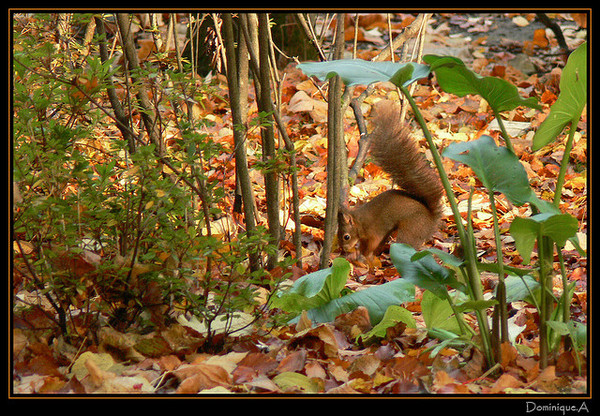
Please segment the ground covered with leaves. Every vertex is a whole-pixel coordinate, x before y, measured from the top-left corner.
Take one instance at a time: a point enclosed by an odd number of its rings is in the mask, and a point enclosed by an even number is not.
[[[21,263],[13,276],[14,302],[42,307],[14,309],[12,329],[12,392],[16,395],[43,394],[328,394],[339,395],[362,394],[587,394],[587,354],[561,348],[551,365],[540,369],[538,311],[525,301],[511,303],[510,329],[515,342],[503,344],[497,366],[487,369],[481,351],[472,345],[453,346],[429,335],[421,311],[422,291],[416,287],[415,301],[404,305],[415,317],[415,328],[399,323],[378,337],[365,337],[373,328],[364,307],[337,317],[334,322],[313,325],[303,314],[297,322],[277,325],[262,320],[249,327],[240,312],[240,331],[226,336],[217,331],[209,341],[195,317],[184,314],[161,319],[159,311],[149,319],[155,324],[149,332],[141,328],[122,329],[108,324],[82,330],[76,343],[67,342],[50,318],[51,308],[38,293],[25,290],[21,283],[26,265]],[[559,94],[559,82],[564,60],[553,33],[536,21],[533,14],[436,14],[428,34],[425,52],[460,56],[476,73],[501,77],[516,85],[524,96],[538,97],[544,111],[533,111],[519,107],[506,116],[508,128],[517,130],[515,148],[539,197],[550,199],[564,150],[562,143],[554,144],[532,154],[530,140]],[[326,107],[315,85],[291,64],[286,67],[282,91],[283,115],[298,154],[302,219],[303,269],[294,268],[290,281],[318,269],[326,193]],[[440,148],[452,142],[465,141],[485,133],[499,137],[486,103],[477,96],[455,97],[427,85],[418,85],[413,94]],[[572,147],[571,167],[566,177],[561,209],[580,220],[579,243],[585,245],[587,233],[587,117],[585,111]],[[466,202],[473,185],[474,229],[480,259],[496,256],[491,213],[485,192],[478,192],[472,170],[444,159],[455,192],[466,216]],[[193,109],[214,122],[205,131],[231,150],[233,141],[230,115],[227,109],[227,82],[217,75],[211,87],[211,98]],[[574,320],[587,324],[587,261],[568,245],[563,253],[569,282],[576,282],[570,311]],[[356,291],[400,278],[385,253],[377,271],[356,264],[346,287]],[[376,18],[360,25],[361,58],[369,59],[387,43],[386,19]],[[378,167],[366,164],[363,181],[351,189],[351,201],[363,200],[391,186]],[[570,47],[578,46],[585,31],[581,15],[559,14],[553,16],[561,26]],[[451,211],[443,216],[443,228],[435,234],[431,245],[450,252],[457,246]],[[233,176],[221,173],[232,169],[231,155],[223,154],[214,172],[230,190],[236,185]],[[357,155],[359,134],[351,114],[344,125],[350,157]],[[395,88],[384,85],[364,101],[367,108],[381,98],[394,98]],[[73,266],[86,271],[99,269],[100,258],[79,256]],[[504,230],[522,207],[501,206],[500,228]],[[505,263],[518,267],[523,259],[516,250],[504,251]],[[492,273],[482,275],[484,291],[491,294],[498,280]],[[28,241],[13,242],[15,261],[30,248]],[[398,32],[413,17],[396,14],[393,21]],[[114,132],[101,132],[93,145],[100,149]],[[562,288],[557,269],[554,290],[559,296]],[[268,316],[266,293],[258,305]],[[281,254],[293,251],[291,243],[282,243]],[[220,219],[223,223],[240,221],[235,215]],[[474,317],[465,315],[468,324],[477,327]],[[256,115],[255,105],[249,113]],[[504,242],[510,247],[510,236]]]
[[[492,372],[486,372],[483,354],[476,348],[461,349],[443,348],[432,357],[431,351],[438,341],[428,337],[426,329],[393,328],[384,339],[368,345],[357,344],[352,336],[368,324],[368,313],[358,308],[354,313],[339,317],[336,322],[303,329],[301,325],[279,328],[265,335],[256,334],[228,340],[221,354],[196,353],[205,341],[204,337],[186,325],[173,324],[166,330],[145,335],[125,334],[109,328],[100,329],[98,347],[79,352],[74,346],[55,341],[49,346],[45,340],[33,340],[31,332],[16,329],[14,342],[19,358],[14,366],[20,380],[15,386],[15,393],[136,394],[152,393],[209,394],[235,393],[252,394],[294,393],[361,394],[477,394],[584,393],[587,388],[586,377],[579,375],[572,355],[568,352],[561,355],[556,364],[541,371],[536,357],[521,353],[511,345],[503,345],[500,365]],[[536,334],[531,311],[525,309],[518,313],[518,323],[533,329],[521,332],[522,339],[533,338],[527,343],[533,351],[536,347]],[[413,307],[418,312],[418,302]]]

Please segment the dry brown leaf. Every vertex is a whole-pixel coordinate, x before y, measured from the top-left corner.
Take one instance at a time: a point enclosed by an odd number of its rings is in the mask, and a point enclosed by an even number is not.
[[[177,368],[182,364],[180,359],[177,356],[173,355],[168,355],[166,356],[160,357],[158,360],[158,364],[162,371],[171,371]]]
[[[312,327],[312,323],[306,311],[304,310],[303,310],[295,327],[295,328],[297,332],[301,332],[308,329]]]
[[[305,374],[310,378],[315,378],[324,379],[328,376],[325,370],[319,362],[315,361],[310,361],[308,362],[307,362],[304,368]]]
[[[364,306],[360,306],[352,311],[338,316],[335,318],[334,323],[335,328],[341,331],[352,339],[361,334],[367,332],[372,328],[368,310]]]
[[[89,375],[89,380],[94,387],[98,388],[104,384],[108,380],[117,376],[113,373],[108,371],[103,371],[93,359],[87,359],[84,363]]]
[[[290,341],[290,346],[293,348],[302,345],[310,349],[313,349],[321,351],[328,357],[338,357],[338,350],[347,348],[351,345],[341,332],[337,331],[328,324],[321,324],[319,326],[302,331],[295,335]]]
[[[248,353],[238,364],[238,368],[247,367],[253,370],[258,374],[265,374],[273,370],[278,367],[278,362],[270,356],[266,354],[260,353]]]
[[[372,376],[378,369],[381,362],[375,355],[368,353],[359,357],[352,362],[348,370],[352,373],[353,372],[360,371],[368,376]]]
[[[452,384],[456,383],[456,380],[448,375],[445,370],[440,370],[435,373],[434,380],[433,382],[435,387],[440,387],[444,386],[448,384]]]
[[[325,392],[328,394],[361,394],[361,393],[350,386],[349,383],[343,383],[343,384],[337,387],[335,387]]]
[[[514,365],[518,355],[516,348],[509,343],[510,342],[506,342],[501,344],[501,365],[503,369],[507,368]]]
[[[203,363],[197,364],[183,365],[173,372],[178,379],[183,380],[177,389],[177,393],[190,394],[195,394],[202,390],[219,386],[230,387],[231,380],[226,370],[219,366]]]
[[[494,394],[495,393],[501,393],[505,391],[503,390],[509,389],[523,387],[523,383],[510,374],[505,373],[493,384],[490,393]]]
[[[304,368],[306,361],[307,353],[305,349],[301,349],[293,352],[282,359],[280,363],[276,369],[277,372],[295,372],[300,371]]]

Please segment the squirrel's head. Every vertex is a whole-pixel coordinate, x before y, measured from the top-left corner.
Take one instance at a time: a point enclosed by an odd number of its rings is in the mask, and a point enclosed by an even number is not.
[[[359,238],[354,218],[347,207],[341,206],[338,212],[338,243],[342,249],[342,253],[352,253],[356,251]]]

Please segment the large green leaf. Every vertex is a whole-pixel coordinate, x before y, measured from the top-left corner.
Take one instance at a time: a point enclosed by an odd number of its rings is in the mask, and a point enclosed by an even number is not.
[[[512,203],[519,206],[531,201],[535,196],[530,186],[526,171],[516,155],[506,148],[497,146],[491,136],[483,135],[479,139],[467,142],[459,142],[451,143],[443,152],[444,156],[463,163],[471,167],[484,186],[489,190],[504,193]]]
[[[540,285],[534,278],[529,275],[520,276],[510,275],[505,278],[506,296],[506,302],[509,303],[523,300],[527,300],[531,303],[533,303],[532,298],[539,289]]]
[[[435,329],[449,331],[455,334],[461,335],[461,330],[449,301],[445,298],[440,298],[430,291],[424,291],[421,302],[421,308],[424,320],[427,327],[430,331]]]
[[[587,325],[579,322],[571,321],[566,323],[561,321],[553,321],[551,320],[546,322],[550,327],[560,335],[564,336],[569,334],[574,344],[576,350],[581,351],[587,343]]]
[[[375,82],[381,82],[392,81],[395,85],[402,86],[406,86],[415,81],[421,78],[427,77],[430,73],[429,66],[410,62],[408,63],[395,63],[387,61],[379,62],[375,62],[358,59],[344,59],[339,60],[320,62],[306,62],[296,65],[308,76],[317,76],[322,82],[338,74],[346,85],[368,85]]]
[[[528,218],[517,217],[512,221],[509,231],[515,242],[516,247],[523,258],[525,263],[529,263],[531,254],[535,243],[539,235],[550,237],[559,247],[563,247],[567,239],[575,236],[578,228],[578,222],[576,218],[568,214],[539,213]]]
[[[532,150],[538,150],[555,139],[569,123],[577,123],[587,102],[587,42],[579,46],[576,50],[572,52],[562,73],[560,83],[560,93],[558,98],[551,108],[550,113],[535,133],[533,140]]]
[[[397,279],[381,285],[372,286],[366,289],[355,292],[332,300],[326,304],[307,311],[307,314],[311,321],[316,323],[329,322],[333,321],[337,315],[349,312],[360,306],[364,306],[368,310],[370,319],[372,325],[377,325],[383,318],[388,307],[414,301],[415,292],[414,285],[410,282],[403,279]]]
[[[541,109],[535,97],[525,98],[520,96],[517,88],[511,83],[500,78],[488,76],[484,77],[468,69],[463,62],[459,58],[447,56],[425,55],[422,60],[431,66],[431,71],[435,73],[438,83],[444,91],[455,94],[461,97],[470,94],[474,94],[479,95],[486,100],[493,109],[498,112],[511,110],[519,106],[526,106],[532,108]]]
[[[369,313],[371,323],[375,325],[382,319],[389,305],[397,305],[414,300],[414,287],[410,282],[399,279],[381,285],[375,286],[343,296],[341,294],[350,272],[350,264],[344,258],[335,258],[331,268],[321,270],[304,276],[299,279],[287,290],[278,292],[273,298],[271,306],[290,312],[294,317],[299,315],[306,310],[308,318],[315,323],[331,322],[339,315],[353,310],[360,306],[366,307]]]
[[[365,340],[374,337],[384,338],[387,333],[387,329],[392,327],[401,322],[405,323],[408,328],[416,328],[416,322],[410,311],[398,305],[390,305],[387,309],[381,321],[377,324],[368,332],[362,335],[362,339]]]
[[[453,271],[438,264],[432,256],[428,255],[424,257],[414,256],[416,251],[413,247],[403,244],[392,244],[390,248],[390,257],[396,268],[402,277],[402,280],[410,282],[415,285],[430,291],[440,298],[445,299],[448,286],[462,291],[466,290],[463,284],[457,280]]]
[[[326,304],[335,298],[339,297],[341,292],[345,285],[351,269],[350,262],[340,257],[333,260],[332,267],[314,272],[301,277],[286,291],[280,291],[273,297],[272,306],[279,308],[292,313],[299,314],[304,310],[309,310]]]

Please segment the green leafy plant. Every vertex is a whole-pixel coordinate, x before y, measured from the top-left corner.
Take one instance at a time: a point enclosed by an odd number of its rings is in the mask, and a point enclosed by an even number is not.
[[[115,65],[114,59],[106,59],[65,32],[66,47],[58,47],[53,41],[57,24],[51,14],[34,14],[13,30],[13,179],[23,199],[15,204],[13,220],[14,259],[19,288],[37,296],[36,302],[20,297],[14,306],[16,312],[51,309],[47,316],[67,339],[95,338],[93,331],[106,322],[121,331],[136,325],[140,332],[162,327],[181,314],[201,322],[206,331],[206,349],[218,348],[218,336],[242,329],[229,325],[245,312],[253,318],[246,325],[266,315],[257,307],[259,287],[275,288],[279,282],[263,268],[250,272],[247,257],[277,254],[276,246],[263,227],[231,236],[229,229],[215,231],[215,222],[222,220],[225,203],[224,173],[214,169],[215,159],[230,150],[199,129],[209,120],[195,119],[192,112],[183,113],[179,101],[201,102],[210,92],[211,85],[198,85],[186,66],[173,70],[165,55],[161,66],[149,65],[124,72],[125,65]],[[119,77],[127,88],[123,102],[106,99],[116,89],[111,77]],[[154,89],[156,102],[147,108],[136,94],[148,85]],[[102,28],[101,16],[75,14],[72,24],[88,25],[92,19]],[[153,139],[155,131],[167,129],[167,118],[173,136],[167,141]],[[106,41],[107,33],[97,33],[90,45],[97,46]],[[151,119],[153,110],[173,109],[173,119],[169,114]],[[112,112],[120,102],[124,116],[118,119]],[[135,116],[148,122],[139,124],[141,131],[133,129]],[[112,137],[115,126],[123,134]],[[287,260],[278,264],[287,268]]]
[[[297,318],[303,311],[307,311],[308,318],[315,323],[331,322],[336,316],[353,310],[360,306],[364,306],[368,310],[371,324],[376,325],[383,319],[389,307],[414,300],[414,287],[410,282],[399,279],[387,283],[351,293],[344,293],[344,287],[350,274],[351,266],[347,260],[342,258],[336,258],[330,268],[320,270],[301,277],[288,288],[281,288],[272,299],[271,307],[278,308],[290,313],[290,319]]]
[[[552,248],[556,243],[558,254],[568,238],[574,241],[578,223],[575,218],[558,210],[562,183],[576,125],[586,102],[586,46],[585,42],[570,57],[561,80],[561,94],[547,119],[536,134],[539,138],[534,140],[534,149],[541,147],[558,135],[567,124],[572,125],[557,186],[557,194],[553,204],[538,198],[531,188],[524,168],[516,156],[509,136],[502,121],[501,112],[523,106],[540,109],[535,98],[522,98],[515,86],[504,80],[493,77],[483,77],[473,72],[458,58],[429,55],[423,58],[428,66],[412,63],[379,65],[367,70],[371,63],[359,60],[348,60],[317,63],[304,63],[298,66],[309,76],[315,75],[323,81],[336,73],[349,85],[382,81],[391,81],[400,89],[407,99],[428,143],[455,218],[460,219],[457,203],[443,166],[441,157],[418,107],[408,91],[407,85],[434,72],[441,89],[457,95],[478,94],[488,102],[498,121],[507,148],[497,147],[491,137],[483,136],[478,140],[450,145],[444,152],[444,156],[469,165],[487,190],[493,214],[497,259],[496,264],[481,264],[475,256],[475,240],[470,222],[471,214],[470,203],[466,228],[460,220],[456,224],[464,254],[463,262],[446,254],[439,256],[446,268],[426,258],[428,253],[414,255],[410,248],[402,245],[392,245],[390,252],[395,265],[404,278],[430,291],[451,309],[461,334],[465,334],[458,307],[449,295],[448,287],[459,289],[468,296],[468,304],[477,315],[482,347],[490,367],[500,355],[500,344],[491,341],[486,310],[492,305],[499,309],[501,342],[508,342],[507,295],[507,276],[519,279],[510,279],[512,295],[516,289],[522,294],[524,287],[534,303],[533,291],[538,287],[543,288],[536,305],[540,311],[541,366],[548,365],[548,342],[553,337],[546,328],[553,310],[551,278]],[[495,193],[501,193],[514,205],[531,204],[536,215],[526,218],[515,218],[510,228],[517,248],[527,262],[536,241],[539,261],[537,268],[524,271],[503,264],[501,239],[495,203]],[[479,274],[480,270],[492,270],[498,274],[499,284],[493,302],[486,303],[483,297]],[[563,322],[568,323],[569,292],[563,266],[563,292],[561,305],[564,309]],[[535,286],[526,276],[537,274],[540,279]],[[562,334],[568,333],[563,326],[558,325]]]

